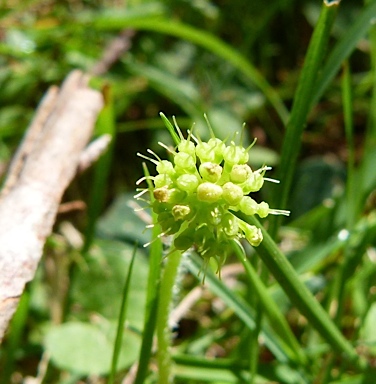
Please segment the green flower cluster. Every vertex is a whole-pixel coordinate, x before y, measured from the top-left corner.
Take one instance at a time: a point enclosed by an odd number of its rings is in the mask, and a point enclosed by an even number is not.
[[[156,166],[157,175],[140,179],[138,184],[149,177],[154,183],[153,194],[155,199],[152,205],[152,209],[158,216],[158,220],[164,235],[174,235],[173,245],[175,249],[185,251],[192,247],[207,261],[212,257],[216,259],[220,268],[232,248],[231,241],[244,238],[253,246],[258,246],[263,239],[261,229],[251,225],[236,217],[233,212],[240,211],[247,215],[257,215],[262,218],[272,214],[282,214],[289,215],[288,211],[270,209],[266,202],[258,203],[248,195],[261,189],[265,180],[276,181],[264,177],[266,171],[271,168],[266,167],[253,171],[248,164],[250,146],[245,148],[231,141],[229,145],[214,136],[205,143],[190,133],[186,140],[176,125],[181,140],[174,151],[161,144],[172,153],[172,161],[162,160],[150,150],[147,151],[154,155],[156,159],[150,158],[141,154],[137,155],[152,161]],[[142,196],[142,192],[135,197]]]

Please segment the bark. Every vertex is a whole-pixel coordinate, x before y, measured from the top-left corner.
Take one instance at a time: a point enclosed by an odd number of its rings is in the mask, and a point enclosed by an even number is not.
[[[63,193],[75,175],[86,146],[90,140],[96,119],[103,105],[102,94],[88,87],[88,78],[79,71],[74,71],[67,77],[60,90],[53,86],[44,97],[30,126],[11,164],[0,198],[0,343],[15,310],[26,284],[33,279],[36,269],[41,258],[46,238],[51,232]]]

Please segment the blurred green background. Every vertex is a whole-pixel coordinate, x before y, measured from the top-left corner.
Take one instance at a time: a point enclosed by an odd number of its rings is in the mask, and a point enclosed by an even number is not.
[[[310,40],[322,6],[319,0],[220,1],[198,0],[123,1],[57,0],[0,0],[0,172],[2,177],[43,95],[50,85],[59,85],[71,70],[80,69],[92,75],[91,85],[105,94],[106,105],[98,121],[94,136],[109,132],[114,137],[109,150],[94,167],[76,179],[65,193],[64,202],[82,200],[88,207],[59,215],[36,278],[28,287],[0,352],[0,383],[19,383],[36,376],[36,383],[105,383],[109,370],[122,290],[135,241],[142,244],[150,240],[150,232],[144,232],[143,216],[133,213],[135,182],[143,175],[142,160],[136,154],[150,148],[164,159],[165,151],[157,142],[172,143],[159,114],[174,115],[182,129],[194,128],[203,138],[209,135],[204,118],[205,112],[218,138],[230,137],[246,123],[244,144],[258,138],[250,157],[251,166],[269,165],[278,169],[287,124]],[[370,349],[366,352],[374,358],[375,284],[375,160],[375,88],[376,32],[371,23],[376,17],[375,1],[342,0],[327,45],[324,62],[319,69],[329,79],[326,86],[320,76],[312,92],[312,104],[297,151],[298,160],[287,205],[292,214],[280,231],[281,247],[307,284],[328,311],[339,299],[341,310],[335,316],[339,328],[356,344],[359,336]],[[205,293],[181,322],[174,355],[178,383],[249,383],[249,368],[243,359],[251,353],[252,332],[243,318],[235,308],[219,306],[216,296],[227,295],[222,285],[219,290]],[[364,383],[370,376],[345,367],[340,357],[332,357],[330,368],[320,377],[320,370],[330,352],[330,346],[322,342],[288,301],[275,282],[268,286],[312,364],[300,367],[278,355],[274,344],[262,343],[259,353],[258,383]],[[139,355],[148,271],[148,251],[141,246],[137,255],[128,302],[128,315],[117,379],[119,384]],[[345,125],[342,66],[345,61],[350,69],[351,91],[350,133],[346,134]],[[235,295],[257,310],[257,303],[242,272],[237,272],[233,289]],[[189,273],[183,275],[179,284],[182,298],[202,282]],[[258,199],[273,198],[273,190],[267,186]],[[219,364],[206,365],[205,360],[218,357]],[[145,382],[156,382],[153,369]],[[349,171],[355,174],[348,186]]]

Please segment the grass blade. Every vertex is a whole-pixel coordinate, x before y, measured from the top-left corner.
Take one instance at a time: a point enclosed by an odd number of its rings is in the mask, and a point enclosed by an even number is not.
[[[275,109],[283,123],[286,123],[289,115],[279,95],[271,86],[255,67],[241,54],[237,51],[212,34],[177,21],[160,19],[132,18],[122,17],[109,19],[101,17],[97,17],[89,23],[93,27],[102,30],[132,28],[152,31],[169,35],[189,41],[208,50],[232,64],[236,68],[240,70],[249,80],[261,90],[270,103]]]
[[[360,39],[362,38],[373,25],[372,21],[376,16],[376,2],[372,1],[360,14],[355,21],[349,28],[341,40],[337,43],[325,63],[318,81],[314,90],[311,107],[316,104],[327,88],[337,73],[343,61],[352,53]]]
[[[130,282],[132,274],[134,262],[137,251],[137,243],[134,248],[133,254],[131,260],[126,278],[123,290],[122,299],[119,318],[116,336],[112,358],[110,374],[108,382],[109,384],[113,384],[117,368],[117,364],[121,349],[124,325],[126,319],[127,305],[126,307],[129,290]]]
[[[327,45],[329,39],[330,31],[336,16],[338,6],[338,2],[333,2],[329,3],[324,1],[320,16],[311,39],[295,95],[290,118],[286,127],[286,132],[283,144],[280,163],[277,174],[277,178],[281,181],[281,188],[275,189],[274,204],[283,210],[286,206],[301,145],[301,136],[306,124],[307,117],[312,105],[312,96],[316,87],[317,78]],[[272,226],[270,231],[274,238],[278,225],[281,220],[281,216],[275,216],[271,221]]]
[[[270,296],[267,289],[242,251],[236,243],[233,243],[233,248],[238,259],[243,265],[252,288],[260,301],[260,305],[264,312],[271,326],[282,340],[285,345],[285,347],[289,349],[291,354],[295,354],[295,360],[300,362],[303,366],[306,362],[305,356],[298,342],[292,332],[285,318],[278,308],[276,304]]]
[[[235,294],[216,276],[208,269],[206,272],[205,282],[210,290],[219,297],[229,306],[251,331],[256,330],[256,322],[255,324],[256,315],[255,311],[250,306],[243,298]],[[289,350],[284,348],[281,344],[278,335],[265,323],[262,328],[262,332],[267,346],[279,362],[290,362],[295,360],[296,354],[289,354]],[[200,280],[199,274],[202,269],[202,261],[199,256],[192,254],[189,261],[186,266],[193,275]]]
[[[274,277],[279,283],[291,301],[302,313],[325,340],[335,349],[346,354],[348,358],[356,363],[363,364],[360,360],[356,351],[341,333],[319,303],[312,295],[304,284],[300,280],[298,275],[289,262],[279,249],[268,233],[254,216],[249,216],[245,219],[248,223],[261,228],[264,239],[256,250],[258,254]]]

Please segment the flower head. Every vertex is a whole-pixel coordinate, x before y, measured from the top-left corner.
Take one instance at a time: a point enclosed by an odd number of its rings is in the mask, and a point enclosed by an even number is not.
[[[151,179],[153,183],[153,188],[152,192],[155,200],[152,205],[152,209],[158,216],[158,221],[165,235],[174,235],[173,244],[175,249],[185,251],[192,247],[207,261],[212,257],[216,259],[220,268],[231,249],[231,241],[244,238],[253,246],[258,246],[263,239],[261,229],[250,225],[239,218],[233,213],[239,211],[247,215],[257,215],[262,218],[272,214],[279,214],[288,215],[289,211],[270,209],[266,202],[257,203],[249,194],[260,190],[265,181],[278,181],[264,177],[265,173],[272,168],[265,166],[255,171],[247,164],[249,157],[249,152],[253,144],[246,148],[231,141],[229,145],[215,137],[210,127],[212,137],[205,143],[190,132],[186,140],[175,122],[177,147],[174,151],[160,143],[164,147],[172,153],[172,161],[162,160],[152,151],[147,151],[156,158],[151,158],[141,154],[137,154],[150,161],[156,165],[157,175],[144,177],[138,181],[138,184],[146,179]],[[173,128],[169,123],[168,129]],[[142,192],[136,196],[142,196]]]

